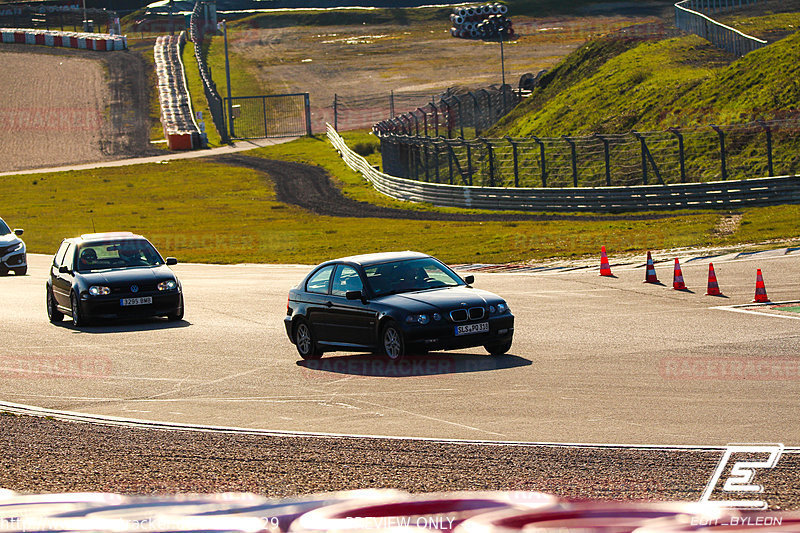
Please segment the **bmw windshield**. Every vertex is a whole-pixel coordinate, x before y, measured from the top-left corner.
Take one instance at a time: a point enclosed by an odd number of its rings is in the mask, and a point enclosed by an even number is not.
[[[447,267],[432,258],[423,258],[370,265],[364,268],[368,285],[372,293],[376,296],[382,296],[400,293],[464,285],[463,281]]]
[[[133,268],[140,267],[153,267],[163,265],[164,260],[152,245],[147,240],[123,240],[119,241],[109,241],[86,243],[81,246],[78,253],[77,272],[88,272],[100,270]]]

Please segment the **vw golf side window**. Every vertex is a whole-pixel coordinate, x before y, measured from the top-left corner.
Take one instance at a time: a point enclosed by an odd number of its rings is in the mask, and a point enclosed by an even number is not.
[[[307,292],[319,294],[328,294],[331,275],[336,265],[329,265],[318,270],[307,282],[306,287]]]
[[[57,267],[61,266],[65,254],[69,244],[67,241],[63,241],[60,246],[54,257],[53,265]]]

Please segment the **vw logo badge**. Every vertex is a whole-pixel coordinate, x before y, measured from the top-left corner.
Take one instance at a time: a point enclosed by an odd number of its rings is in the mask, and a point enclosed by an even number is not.
[[[140,290],[139,289],[138,285],[132,285],[130,288],[130,289],[132,293],[136,293]]]

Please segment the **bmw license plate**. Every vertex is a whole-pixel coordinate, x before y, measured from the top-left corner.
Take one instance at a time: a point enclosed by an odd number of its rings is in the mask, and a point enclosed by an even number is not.
[[[131,306],[152,304],[152,297],[148,296],[149,297],[124,298],[120,300],[120,306]]]
[[[489,322],[483,322],[481,323],[465,325],[460,325],[455,327],[455,335],[458,336],[489,332]]]

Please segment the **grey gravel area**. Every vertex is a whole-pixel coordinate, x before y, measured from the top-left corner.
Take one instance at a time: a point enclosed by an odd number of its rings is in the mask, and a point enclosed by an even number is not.
[[[444,443],[409,440],[264,436],[157,430],[98,425],[0,413],[0,487],[22,492],[111,492],[131,494],[238,492],[252,492],[275,498],[335,490],[390,487],[415,492],[466,490],[534,490],[574,499],[696,501],[722,456],[719,451],[621,449],[578,447],[514,446]],[[800,510],[800,454],[785,453],[773,470],[761,472],[756,481],[765,486],[764,498],[772,509]]]

